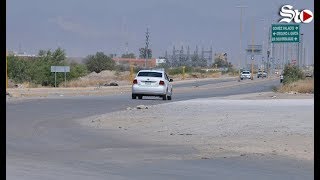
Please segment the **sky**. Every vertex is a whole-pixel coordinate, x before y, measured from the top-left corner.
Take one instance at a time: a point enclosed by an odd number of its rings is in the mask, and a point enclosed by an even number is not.
[[[211,45],[214,52],[227,52],[229,61],[234,63],[238,62],[240,49],[240,18],[242,22],[242,47],[245,48],[254,41],[254,44],[262,44],[266,47],[269,27],[271,23],[277,23],[280,19],[279,11],[283,5],[288,4],[299,10],[308,9],[314,12],[314,0],[222,0],[133,0],[27,0],[6,0],[6,46],[9,51],[22,51],[28,54],[36,54],[41,50],[53,50],[60,47],[66,51],[67,56],[82,57],[99,52],[121,55],[127,52],[139,55],[139,48],[145,47],[147,27],[149,31],[149,46],[153,52],[153,57],[165,56],[165,50],[171,55],[173,46],[177,49],[190,47],[190,52],[194,51],[196,46],[200,49],[209,50]],[[304,33],[304,46],[308,49],[307,58],[312,58],[314,46],[314,21],[308,24],[301,23],[301,33]],[[246,5],[241,17],[239,5]]]

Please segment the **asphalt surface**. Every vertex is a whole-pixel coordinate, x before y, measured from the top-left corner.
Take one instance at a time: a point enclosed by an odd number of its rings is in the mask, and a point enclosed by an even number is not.
[[[6,135],[6,165],[7,179],[24,179],[28,180],[43,179],[159,179],[279,179],[313,179],[313,166],[296,160],[282,159],[245,158],[241,157],[214,159],[185,160],[169,159],[168,155],[186,155],[195,150],[189,147],[148,144],[132,138],[113,130],[99,130],[81,126],[75,120],[81,118],[122,110],[142,104],[151,105],[170,102],[154,97],[147,98],[140,100],[131,100],[131,94],[127,94],[107,96],[74,97],[57,97],[53,98],[28,100],[19,102],[7,102]],[[172,101],[181,101],[195,98],[218,97],[239,94],[270,91],[272,87],[279,84],[278,79],[250,84],[244,84],[232,87],[211,89],[206,89],[199,91],[175,92]],[[174,88],[188,87],[193,88],[194,84],[190,83],[185,85],[181,84]],[[218,83],[210,80],[199,86]]]

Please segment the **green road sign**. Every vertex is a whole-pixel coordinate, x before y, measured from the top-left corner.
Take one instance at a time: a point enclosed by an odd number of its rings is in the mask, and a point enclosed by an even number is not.
[[[300,28],[299,24],[272,24],[271,37],[272,43],[298,43],[300,40]]]

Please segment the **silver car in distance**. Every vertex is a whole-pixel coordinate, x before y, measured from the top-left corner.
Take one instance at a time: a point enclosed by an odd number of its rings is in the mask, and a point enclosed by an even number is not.
[[[137,96],[140,100],[144,96],[155,96],[162,97],[163,100],[171,100],[172,98],[172,85],[171,83],[173,80],[169,78],[165,71],[163,70],[140,70],[133,81],[132,88],[132,99],[136,99]]]

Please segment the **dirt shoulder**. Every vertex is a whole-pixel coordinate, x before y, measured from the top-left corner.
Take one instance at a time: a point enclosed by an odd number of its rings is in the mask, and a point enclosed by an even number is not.
[[[272,91],[268,93],[260,93],[232,96],[224,98],[196,99],[192,100],[175,102],[147,107],[147,109],[138,109],[131,107],[126,110],[107,114],[78,121],[83,125],[96,128],[109,129],[113,129],[131,137],[154,143],[191,146],[199,152],[183,158],[211,158],[220,157],[257,155],[274,157],[281,156],[313,162],[314,150],[314,146],[313,142],[314,136],[313,132],[314,128],[313,124],[314,118],[314,102],[311,96],[306,98],[302,97],[298,98],[291,95],[283,95],[275,94],[278,98],[272,98],[274,95]]]
[[[23,87],[13,88],[8,88],[7,90],[8,94],[9,92],[8,99],[17,99],[40,98],[52,97],[67,96],[80,96],[103,95],[110,95],[121,94],[131,92],[131,86],[130,82],[126,82],[128,83],[122,83],[117,86],[101,86],[79,87],[66,87],[68,88],[60,87],[55,88],[53,87],[49,87],[27,88]],[[210,80],[214,79],[212,78],[203,78],[201,79],[192,79],[178,80],[173,82],[173,85],[177,84],[186,83],[198,82]],[[236,79],[233,77],[225,77],[222,79]]]
[[[238,99],[249,100],[253,100],[272,99],[314,99],[314,94],[303,93],[299,93],[295,92],[291,91],[293,92],[282,93],[278,92],[266,92],[254,93],[238,95],[234,95],[220,98],[221,99]]]

